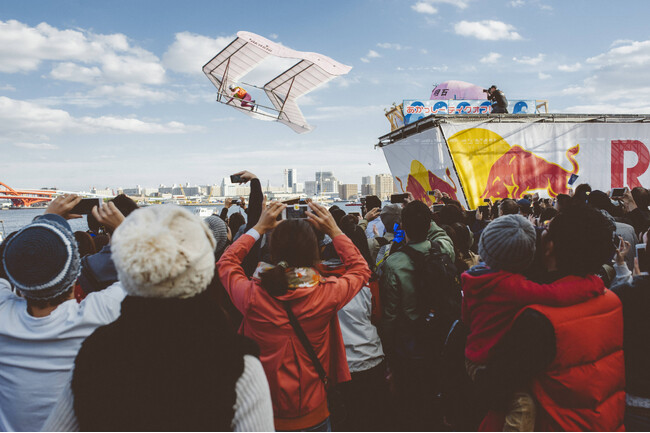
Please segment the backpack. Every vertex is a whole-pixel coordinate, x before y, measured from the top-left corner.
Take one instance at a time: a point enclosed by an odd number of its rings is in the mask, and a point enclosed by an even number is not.
[[[414,331],[416,344],[421,347],[416,348],[418,353],[423,354],[438,366],[445,342],[454,322],[460,318],[462,297],[459,274],[453,262],[447,254],[443,253],[437,243],[432,243],[432,247],[427,254],[421,253],[407,245],[398,250],[407,255],[414,264],[415,272],[417,302],[420,308],[420,319],[416,322]]]

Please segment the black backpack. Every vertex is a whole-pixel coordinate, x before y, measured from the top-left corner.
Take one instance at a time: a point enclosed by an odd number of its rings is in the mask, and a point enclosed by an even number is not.
[[[438,364],[447,337],[452,326],[456,320],[460,319],[462,295],[459,274],[451,258],[446,254],[442,252],[438,244],[433,242],[428,254],[421,253],[407,245],[398,250],[410,258],[414,265],[416,278],[416,293],[418,305],[420,309],[420,319],[416,322],[414,331],[418,337],[419,352],[424,353],[436,364]]]

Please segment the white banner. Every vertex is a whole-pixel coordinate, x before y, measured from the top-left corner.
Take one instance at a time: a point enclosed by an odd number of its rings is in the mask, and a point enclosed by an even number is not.
[[[579,177],[573,186],[588,182],[593,189],[607,191],[615,187],[650,186],[650,123],[491,123],[445,123],[440,126],[445,137],[436,129],[428,130],[396,142],[383,148],[392,173],[404,184],[402,190],[435,189],[423,174],[432,172],[433,185],[441,185],[455,192],[461,203],[467,202],[471,209],[481,204],[484,198],[499,199],[507,197],[518,199],[529,193],[537,192],[546,197],[570,192],[569,180],[573,174]],[[446,168],[450,168],[450,176],[446,175]],[[414,167],[417,177],[410,172]]]
[[[383,148],[385,156],[396,182],[395,192],[411,192],[415,198],[421,200],[430,205],[435,200],[427,193],[437,189],[453,198],[458,200],[465,206],[466,204],[445,140],[439,128],[433,128],[408,137]]]

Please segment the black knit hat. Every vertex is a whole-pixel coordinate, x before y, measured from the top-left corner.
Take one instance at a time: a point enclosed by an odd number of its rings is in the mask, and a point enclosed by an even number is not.
[[[67,221],[58,215],[48,214],[36,218],[31,224],[24,227],[7,242],[3,252],[2,261],[5,272],[10,282],[25,298],[38,299],[52,299],[68,290],[75,282],[80,272],[81,264],[76,241]]]

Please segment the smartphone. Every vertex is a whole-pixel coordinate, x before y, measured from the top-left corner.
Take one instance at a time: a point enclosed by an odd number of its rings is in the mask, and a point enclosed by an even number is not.
[[[646,244],[642,243],[636,245],[636,253],[639,265],[639,270],[642,272],[650,272],[650,262],[648,259],[646,252]]]
[[[442,204],[434,204],[432,208],[434,213],[440,211],[446,205]]]
[[[483,217],[483,219],[486,219],[489,215],[489,206],[485,205],[482,205],[478,207],[478,211],[482,213]]]
[[[578,178],[579,177],[576,173],[572,174],[571,175],[567,183],[568,183],[569,186],[572,186]]]
[[[613,188],[611,192],[611,198],[614,199],[622,198],[625,193],[626,189],[625,187],[621,187],[619,188]]]
[[[490,199],[489,198],[485,198],[483,201],[483,202],[488,203],[490,203]]]
[[[362,215],[358,212],[350,212],[349,215],[353,215],[360,218],[361,216]]]
[[[307,218],[306,211],[309,210],[308,205],[294,204],[295,205],[290,205],[285,208],[282,212],[282,219],[303,219]]]
[[[391,197],[391,203],[396,204],[401,204],[410,196],[406,193],[402,194],[392,194]]]
[[[240,175],[231,175],[230,178],[231,183],[238,183],[242,182],[242,179]]]
[[[100,198],[89,198],[87,199],[83,199],[76,205],[73,208],[70,212],[70,214],[87,215],[91,214],[92,210],[94,206],[100,206]]]
[[[434,196],[434,191],[427,191],[427,194],[430,196]]]

